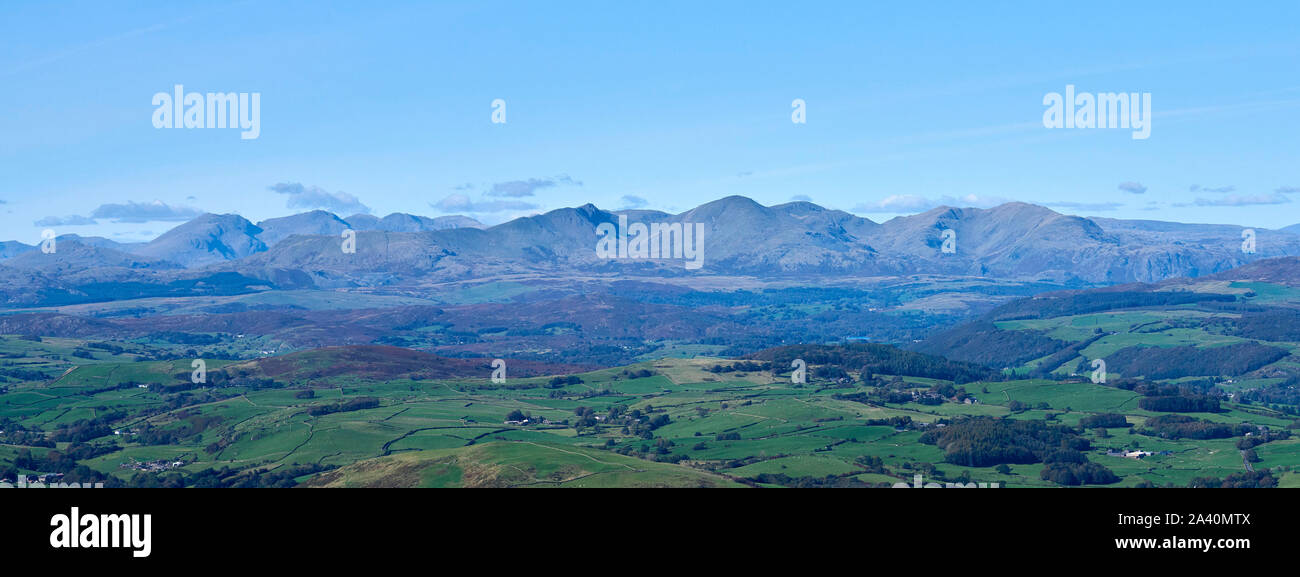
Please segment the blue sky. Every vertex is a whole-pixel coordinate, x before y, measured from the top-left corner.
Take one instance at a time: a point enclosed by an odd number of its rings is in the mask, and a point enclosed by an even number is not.
[[[1300,68],[1299,3],[1182,3],[1178,8],[1099,2],[1055,8],[1040,3],[694,2],[555,2],[520,3],[130,2],[5,3],[0,25],[0,238],[37,242],[43,229],[137,241],[155,236],[196,212],[237,212],[254,221],[320,206],[345,212],[440,214],[466,212],[488,223],[587,201],[609,209],[636,206],[678,211],[734,193],[771,205],[799,198],[880,220],[941,204],[987,206],[1007,199],[1035,202],[1074,214],[1279,227],[1300,222]],[[1082,92],[1150,92],[1154,114],[1150,139],[1133,140],[1129,130],[1050,130],[1042,126],[1043,96],[1069,84]],[[178,84],[199,92],[260,92],[261,137],[242,141],[236,129],[169,130],[153,128],[151,97]],[[791,101],[806,101],[807,124],[791,123]],[[507,123],[491,123],[493,99],[506,100]]]

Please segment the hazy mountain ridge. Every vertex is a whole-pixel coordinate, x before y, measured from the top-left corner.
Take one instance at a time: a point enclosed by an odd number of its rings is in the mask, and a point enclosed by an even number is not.
[[[1256,255],[1241,251],[1243,227],[1068,216],[1028,203],[1010,203],[988,209],[943,207],[881,223],[807,202],[793,202],[766,207],[744,196],[729,196],[675,215],[650,210],[606,211],[591,204],[520,218],[487,228],[466,217],[426,217],[397,213],[382,218],[355,214],[346,220],[326,211],[313,211],[253,224],[239,216],[205,214],[141,245],[69,236],[54,255],[10,243],[0,266],[35,271],[65,283],[188,278],[225,271],[263,279],[274,285],[329,288],[419,284],[506,275],[670,277],[720,275],[796,278],[801,275],[869,277],[919,274],[1109,284],[1209,275],[1265,258],[1300,255],[1300,236],[1257,228]],[[631,222],[703,224],[702,269],[687,271],[683,260],[601,259],[596,256],[597,225],[618,222],[621,214]],[[355,253],[344,252],[340,232],[349,228],[357,231]],[[943,251],[944,235],[955,236],[955,252]]]
[[[191,267],[242,258],[266,250],[267,245],[257,237],[263,230],[236,214],[204,214],[180,226],[173,228],[152,241],[131,251],[136,254],[170,260]]]

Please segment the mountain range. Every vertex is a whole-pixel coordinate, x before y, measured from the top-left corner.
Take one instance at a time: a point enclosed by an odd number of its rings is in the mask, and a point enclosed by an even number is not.
[[[1300,224],[1281,231],[1258,229],[1255,254],[1242,252],[1243,227],[1069,216],[1029,203],[1008,203],[990,209],[945,207],[879,222],[804,201],[765,206],[743,196],[729,196],[675,215],[652,210],[606,211],[591,204],[520,218],[488,228],[465,216],[426,217],[407,214],[339,216],[319,210],[253,223],[235,214],[204,214],[146,243],[120,243],[96,237],[60,236],[53,255],[13,241],[0,245],[0,280],[5,281],[4,298],[12,305],[39,302],[41,292],[54,288],[75,294],[81,285],[108,282],[158,284],[230,273],[288,288],[336,288],[422,284],[513,275],[574,278],[750,276],[763,278],[852,277],[931,275],[1102,284],[1145,282],[1218,273],[1263,258],[1300,255]],[[621,215],[632,222],[704,224],[703,268],[689,272],[680,260],[601,259],[595,251],[600,223],[618,223]],[[355,254],[341,250],[341,232],[356,230]],[[944,251],[944,239],[954,237],[953,250]]]

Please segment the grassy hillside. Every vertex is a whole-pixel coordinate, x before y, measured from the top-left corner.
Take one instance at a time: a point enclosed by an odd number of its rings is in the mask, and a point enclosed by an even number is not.
[[[972,417],[1033,421],[1066,427],[1080,458],[1114,472],[1120,484],[1186,485],[1199,477],[1223,478],[1246,472],[1242,443],[1254,443],[1252,467],[1290,481],[1300,463],[1300,445],[1286,435],[1295,418],[1267,405],[1220,398],[1215,411],[1181,413],[1218,436],[1195,438],[1147,426],[1164,412],[1144,408],[1146,391],[1074,380],[1007,378],[996,371],[876,346],[782,348],[749,359],[667,358],[573,375],[508,378],[503,384],[489,381],[490,371],[443,373],[418,369],[440,357],[389,347],[325,349],[252,362],[209,361],[207,382],[192,384],[190,358],[164,359],[143,343],[4,337],[0,339],[0,476],[64,473],[66,479],[97,478],[124,485],[251,486],[887,486],[923,475],[927,480],[996,482],[1004,486],[1059,486],[1044,476],[1046,452],[1022,461],[970,463],[954,459],[926,434]],[[807,383],[793,383],[786,358],[795,353],[807,356]],[[1240,392],[1279,381],[1262,377],[1231,384]],[[1087,423],[1110,414],[1119,415],[1123,426],[1096,427]],[[1108,454],[1139,449],[1153,453],[1139,460]],[[465,360],[447,365],[477,367],[481,361]]]
[[[1298,376],[1296,353],[1300,352],[1300,289],[1284,284],[1212,279],[1047,295],[1006,304],[980,319],[941,333],[915,347],[920,351],[1007,369],[1019,375],[1046,377],[1091,376],[1093,361],[1106,361],[1109,376],[1160,381],[1190,377],[1206,377],[1223,384],[1272,378],[1283,380]]]
[[[411,452],[361,461],[317,476],[305,483],[307,487],[617,487],[733,487],[739,485],[720,476],[677,465],[658,463],[586,448],[528,441],[497,441],[461,448]]]

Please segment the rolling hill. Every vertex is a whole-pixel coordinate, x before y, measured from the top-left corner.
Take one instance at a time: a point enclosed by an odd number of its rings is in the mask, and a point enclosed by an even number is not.
[[[1260,384],[1266,397],[1295,395],[1287,392],[1300,374],[1300,258],[1280,258],[1255,262],[1226,272],[1195,279],[1171,279],[1157,284],[1134,284],[1086,290],[1049,293],[1006,303],[974,320],[939,333],[912,348],[919,351],[1035,376],[1088,376],[1094,371],[1096,362],[1104,362],[1106,371],[1116,377],[1154,381],[1195,377]]]
[[[743,485],[714,474],[678,465],[652,462],[598,450],[541,442],[519,441],[496,441],[453,449],[410,452],[361,461],[312,477],[304,487],[370,487],[374,488],[449,487],[481,488],[538,487],[706,488],[739,487]]]

